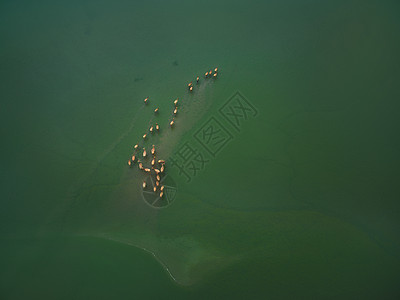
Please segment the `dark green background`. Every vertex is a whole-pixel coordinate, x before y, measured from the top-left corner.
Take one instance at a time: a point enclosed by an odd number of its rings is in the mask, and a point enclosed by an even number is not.
[[[0,126],[1,134],[0,299],[116,299],[244,298],[253,299],[300,298],[397,299],[399,295],[400,211],[399,196],[400,4],[396,1],[0,1]],[[140,193],[141,176],[137,170],[129,170],[126,165],[133,146],[147,129],[155,105],[160,107],[159,124],[167,123],[172,100],[179,96],[183,109],[174,132],[164,130],[155,141],[165,159],[200,128],[237,90],[258,108],[258,116],[245,122],[239,134],[225,123],[235,137],[189,185],[171,168],[167,170],[177,183],[178,191],[174,204],[159,211],[146,205]],[[191,97],[186,90],[187,83],[217,65],[221,71],[217,81],[205,83]],[[150,95],[150,107],[144,107],[142,100]]]

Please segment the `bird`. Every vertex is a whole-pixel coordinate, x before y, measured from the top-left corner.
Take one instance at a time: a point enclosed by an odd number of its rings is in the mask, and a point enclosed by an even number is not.
[[[146,181],[143,181],[142,187],[145,188],[146,188],[147,184],[146,185]]]
[[[159,181],[156,181],[156,186],[159,186]]]
[[[160,181],[160,177],[157,173],[156,177],[157,181]]]
[[[150,153],[154,156],[151,161],[152,170],[153,169],[157,175],[158,181],[160,177],[158,173],[163,173],[165,169],[165,160],[158,160],[158,163],[161,165],[159,170],[154,167],[156,163],[155,146],[153,145]],[[138,167],[146,172],[151,172],[151,168],[144,168],[142,163],[137,157],[137,151],[140,145],[135,143],[134,148],[135,151],[130,160],[128,160],[129,167],[137,161],[138,163]],[[205,72],[205,78],[209,78],[212,77],[216,78],[218,75],[218,67]],[[178,108],[178,97],[173,102],[175,107],[173,111],[173,116],[177,116]],[[158,123],[154,124],[156,125],[151,125],[149,128],[150,133],[153,133],[156,129],[158,132],[160,128]],[[188,88],[191,93],[194,88],[192,81],[188,83]],[[174,117],[169,123],[170,127],[174,127],[175,123]],[[143,157],[147,157],[147,152],[145,148],[143,148]],[[144,104],[148,104],[148,103],[149,96],[144,99]],[[196,83],[198,84],[200,80],[200,76],[196,76]],[[158,107],[153,110],[156,115],[159,111],[159,107]],[[146,132],[143,136],[144,141],[148,137]],[[143,185],[145,188],[146,183],[143,181]],[[159,197],[162,197],[162,191]],[[163,185],[161,190],[165,187]],[[158,187],[159,184],[156,183]]]
[[[163,192],[160,192],[160,193],[159,197],[162,198],[163,196]]]
[[[160,190],[163,191],[164,187],[163,185],[162,187],[161,185]]]
[[[156,192],[156,186],[154,186],[153,191]]]

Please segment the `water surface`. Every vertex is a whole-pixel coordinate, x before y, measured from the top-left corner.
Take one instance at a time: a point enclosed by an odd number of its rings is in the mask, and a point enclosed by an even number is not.
[[[215,298],[294,298],[396,298],[400,243],[398,191],[398,89],[400,40],[399,5],[394,1],[280,1],[158,2],[119,1],[111,3],[88,1],[50,2],[3,1],[0,5],[1,153],[2,195],[0,296],[7,299],[46,298],[203,298],[211,295]],[[202,149],[193,136],[213,115],[232,134],[232,140],[189,182],[167,163],[167,171],[178,187],[174,202],[164,209],[154,209],[144,202],[140,188],[143,177],[136,169],[129,169],[126,164],[134,146],[153,121],[163,125],[161,134],[146,142],[146,147],[156,142],[162,157],[168,160],[188,141]],[[257,115],[242,123],[238,132],[217,110],[238,91],[257,109]],[[193,94],[187,93],[186,84],[216,65],[220,68],[218,80],[202,81]],[[172,132],[165,126],[170,119],[171,103],[178,96],[183,109]],[[155,117],[151,110],[160,106],[160,114]],[[142,100],[148,96],[151,104],[146,108]]]

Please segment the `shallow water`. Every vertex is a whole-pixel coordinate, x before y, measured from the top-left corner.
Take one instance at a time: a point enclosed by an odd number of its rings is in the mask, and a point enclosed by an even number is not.
[[[1,298],[107,298],[111,297],[180,298],[228,297],[277,298],[299,297],[358,298],[394,297],[398,292],[396,279],[399,269],[400,232],[398,194],[398,100],[399,5],[394,1],[339,1],[322,3],[318,1],[212,2],[191,3],[186,1],[116,2],[73,1],[60,3],[41,1],[35,3],[3,1],[0,5],[0,52],[2,160],[1,261]],[[155,143],[159,157],[167,160],[166,171],[171,180],[171,204],[161,209],[152,208],[142,197],[141,183],[145,178],[137,169],[126,166],[134,145],[155,121],[161,125],[161,132],[150,137],[143,145],[148,149]],[[190,180],[171,163],[188,144],[207,161],[196,173],[187,165]],[[220,111],[237,92],[250,110],[236,119],[225,118]],[[207,145],[202,131],[210,124],[219,124],[225,139]],[[202,78],[191,95],[186,84],[217,65],[219,69],[217,80]],[[180,110],[173,130],[166,126],[171,119],[172,101],[178,97]],[[156,107],[161,109],[157,116],[151,111]],[[149,106],[142,103],[149,96]]]

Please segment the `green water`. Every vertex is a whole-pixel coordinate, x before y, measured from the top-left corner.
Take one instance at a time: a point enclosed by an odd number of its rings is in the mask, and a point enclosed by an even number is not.
[[[175,299],[236,298],[240,299],[347,298],[395,299],[399,297],[398,276],[400,270],[399,140],[399,99],[400,7],[396,1],[208,1],[202,2],[162,1],[62,1],[1,1],[0,6],[0,128],[1,132],[0,299],[118,298]],[[166,172],[176,183],[176,196],[169,207],[154,209],[142,197],[141,184],[144,177],[137,169],[126,166],[134,146],[154,121],[162,126],[161,131],[143,144],[149,149],[155,143],[160,157],[167,160]],[[213,157],[208,154],[208,164],[188,182],[169,161],[186,142],[203,149],[194,136],[213,115],[233,138]],[[218,111],[237,91],[256,109],[257,115],[241,121],[239,132]],[[218,79],[202,79],[190,95],[186,84],[215,66],[219,68]],[[180,110],[173,131],[166,126],[171,119],[172,100],[180,98]],[[159,116],[152,113],[154,107],[160,107]],[[142,104],[145,97],[149,97],[149,106]]]

